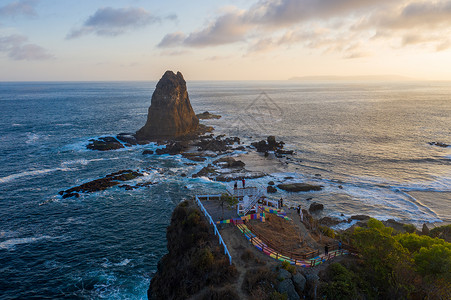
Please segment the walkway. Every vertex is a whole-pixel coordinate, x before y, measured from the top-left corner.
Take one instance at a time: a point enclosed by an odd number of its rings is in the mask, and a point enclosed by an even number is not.
[[[261,238],[252,233],[250,229],[244,224],[236,224],[237,227],[254,246],[265,254],[275,259],[282,261],[286,261],[293,265],[304,267],[313,267],[323,263],[336,257],[342,255],[349,254],[349,252],[343,249],[338,250],[333,250],[329,251],[328,255],[323,254],[312,258],[289,257],[280,253],[271,247],[267,245],[267,243],[263,242]]]

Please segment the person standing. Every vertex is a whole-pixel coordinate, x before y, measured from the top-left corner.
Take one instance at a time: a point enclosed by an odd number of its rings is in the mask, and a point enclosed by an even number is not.
[[[243,188],[245,188],[245,179],[243,177],[242,182]]]
[[[325,246],[325,255],[328,255],[329,248],[327,244]]]
[[[236,190],[238,188],[238,184],[236,180],[234,184],[234,189]]]

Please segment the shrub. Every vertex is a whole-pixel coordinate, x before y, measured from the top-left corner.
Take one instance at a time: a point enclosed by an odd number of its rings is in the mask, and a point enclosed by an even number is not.
[[[319,230],[326,236],[327,236],[331,238],[335,238],[335,234],[334,230],[333,230],[330,228],[326,226],[319,225]]]
[[[261,291],[265,295],[270,295],[274,291],[274,287],[276,284],[276,275],[269,268],[265,267],[260,267],[258,268],[250,269],[246,271],[241,288],[245,292],[249,295],[255,294],[257,291]]]
[[[193,227],[197,225],[199,225],[200,221],[200,214],[197,210],[193,210],[188,216],[186,220],[186,222],[184,222],[184,226],[185,225]]]
[[[296,272],[296,268],[293,264],[292,266],[288,261],[283,261],[282,264],[282,268],[288,271],[292,274],[296,274],[297,270]]]
[[[410,233],[414,233],[416,231],[416,227],[412,224],[403,224],[403,228],[406,232]]]
[[[195,268],[199,270],[204,271],[211,269],[212,266],[214,261],[214,257],[210,249],[211,248],[203,248],[196,252],[193,260],[195,264]]]
[[[431,275],[437,277],[451,280],[451,247],[448,242],[448,245],[440,244],[435,244],[428,248],[422,247],[419,251],[414,257],[416,267],[419,273],[424,276]]]
[[[449,236],[451,233],[451,224],[447,225],[440,226],[432,229],[431,228],[429,235],[432,237],[440,237],[445,238],[445,236]]]
[[[330,281],[326,283],[321,286],[320,291],[327,299],[357,299],[357,292],[356,275],[351,271],[347,269],[342,265],[338,263],[333,263],[328,267],[327,271]]]

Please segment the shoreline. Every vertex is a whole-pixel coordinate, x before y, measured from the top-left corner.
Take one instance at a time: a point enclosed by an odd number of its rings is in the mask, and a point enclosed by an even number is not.
[[[275,173],[291,173],[295,172],[304,175],[298,172],[296,165],[290,164],[290,158],[276,158],[272,152],[267,158],[262,154],[250,149],[245,153],[241,153],[233,156],[235,159],[243,161],[246,165],[246,169],[250,171],[257,171],[266,173],[270,177]],[[422,209],[433,212],[441,222],[435,221],[418,221],[412,222],[420,231],[422,224],[427,224],[430,228],[451,224],[451,217],[447,217],[446,213],[434,211],[434,202],[438,200],[441,204],[448,202],[451,208],[451,192],[443,191],[409,191],[401,190],[401,192],[412,198],[412,203]],[[328,208],[328,204],[332,207],[339,205],[329,201],[333,199],[352,198],[352,196],[346,194],[346,189],[340,191],[346,195],[337,194],[333,192],[324,191],[320,192],[308,192],[288,194],[288,199],[295,198],[297,202],[305,207],[317,200],[325,204],[325,210],[319,213],[316,217],[337,217],[337,215],[332,213]],[[348,216],[365,214],[371,217],[377,218],[379,216],[366,212],[363,205],[361,210],[353,212]],[[405,224],[413,224],[411,222],[400,219],[394,216],[388,216],[388,218],[380,218],[384,221],[392,219]],[[307,174],[314,180],[322,179],[320,177],[315,178],[313,174]],[[353,201],[357,202],[362,201],[362,206],[365,201],[357,198]],[[281,196],[280,192],[275,194],[268,194],[275,196]],[[304,200],[313,197],[314,199],[309,202]]]

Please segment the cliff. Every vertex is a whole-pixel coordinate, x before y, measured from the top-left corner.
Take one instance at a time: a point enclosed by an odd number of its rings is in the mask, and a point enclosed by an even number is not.
[[[148,292],[148,299],[186,299],[194,295],[198,298],[207,299],[211,298],[222,299],[226,298],[237,299],[235,291],[226,287],[236,281],[237,273],[235,266],[230,266],[229,262],[217,240],[210,228],[193,203],[186,201],[176,207],[172,214],[171,223],[167,229],[167,245],[168,253],[158,262],[158,271],[152,279]]]
[[[187,135],[196,131],[199,125],[199,121],[192,108],[189,98],[185,81],[182,74],[178,71],[176,75],[171,71],[166,71],[163,76],[157,84],[156,88],[152,96],[151,103],[148,112],[147,122],[141,129],[137,131],[136,136],[138,140],[152,140],[159,139],[176,138]]]

